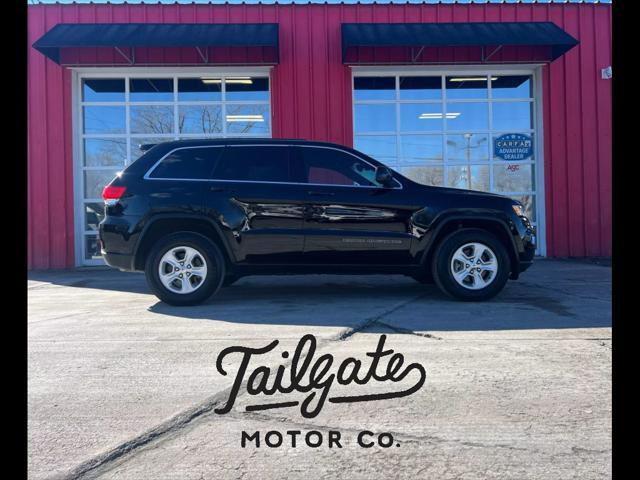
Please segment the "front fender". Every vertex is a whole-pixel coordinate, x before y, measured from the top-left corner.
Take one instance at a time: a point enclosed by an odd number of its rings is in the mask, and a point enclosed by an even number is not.
[[[415,216],[414,237],[415,250],[413,253],[414,257],[419,259],[420,263],[424,264],[440,240],[448,233],[459,228],[467,227],[478,228],[488,227],[492,231],[496,231],[507,240],[508,252],[513,263],[512,268],[516,268],[519,261],[518,256],[519,248],[517,242],[519,238],[513,222],[506,213],[498,210],[480,209],[452,209],[440,213],[430,218],[428,212],[418,211]],[[427,224],[423,223],[428,220]]]

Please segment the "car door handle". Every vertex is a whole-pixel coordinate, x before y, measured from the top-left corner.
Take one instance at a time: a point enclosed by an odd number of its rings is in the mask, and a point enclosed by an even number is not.
[[[334,192],[330,192],[312,191],[307,191],[308,195],[313,196],[334,196],[335,194]]]

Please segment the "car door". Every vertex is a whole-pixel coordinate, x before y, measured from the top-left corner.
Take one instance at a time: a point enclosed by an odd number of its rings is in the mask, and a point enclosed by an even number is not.
[[[304,254],[306,263],[359,264],[403,264],[411,262],[410,250],[411,240],[409,224],[414,208],[406,204],[402,183],[396,180],[393,188],[385,188],[375,182],[375,166],[350,152],[331,147],[317,146],[299,146],[294,149],[293,165],[296,178],[307,186],[304,222],[305,238]]]
[[[240,144],[226,146],[218,163],[212,172],[208,195],[209,214],[219,219],[231,244],[238,262],[266,264],[297,263],[302,261],[304,237],[302,228],[305,187],[290,182],[290,148],[286,145],[269,145]]]

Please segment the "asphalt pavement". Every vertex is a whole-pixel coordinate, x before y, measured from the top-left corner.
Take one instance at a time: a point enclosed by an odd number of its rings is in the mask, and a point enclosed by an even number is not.
[[[175,479],[316,478],[559,479],[595,479],[611,477],[611,268],[605,264],[557,260],[540,260],[492,301],[480,303],[457,302],[442,295],[435,286],[422,285],[404,276],[276,276],[244,278],[198,307],[173,307],[159,302],[147,289],[143,275],[100,269],[30,273],[28,284],[28,478]],[[243,386],[228,414],[215,413],[228,402],[242,354],[229,353],[222,363],[227,375],[216,370],[216,358],[227,346],[261,348],[279,340],[270,352],[253,356],[247,372],[258,366],[270,367],[270,383],[280,365],[287,372],[298,342],[307,333],[317,338],[316,358],[330,353],[332,373],[349,357],[360,360],[365,370],[382,335],[386,335],[384,347],[404,355],[404,368],[414,363],[424,367],[424,383],[415,393],[401,398],[339,403],[326,402],[315,417],[303,417],[300,405],[253,411],[251,405],[305,400],[310,392],[252,395]],[[418,382],[417,368],[401,382],[333,383],[327,398],[385,394]],[[255,436],[241,447],[243,432]],[[323,389],[309,403],[315,405]]]

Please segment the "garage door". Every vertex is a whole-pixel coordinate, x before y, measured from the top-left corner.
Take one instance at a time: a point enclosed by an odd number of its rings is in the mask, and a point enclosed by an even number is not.
[[[269,80],[267,71],[262,75],[224,75],[207,73],[193,74],[182,73],[149,75],[148,71],[143,74],[117,74],[91,73],[78,76],[76,129],[78,145],[76,163],[76,264],[81,265],[102,264],[97,239],[97,226],[103,216],[102,188],[122,169],[141,155],[140,145],[185,138],[250,137],[271,137]]]
[[[385,163],[409,178],[422,184],[493,192],[509,196],[522,202],[531,220],[538,228],[539,238],[544,239],[542,216],[540,156],[537,146],[538,125],[533,72],[507,74],[473,71],[391,73],[379,72],[353,75],[354,147]]]

